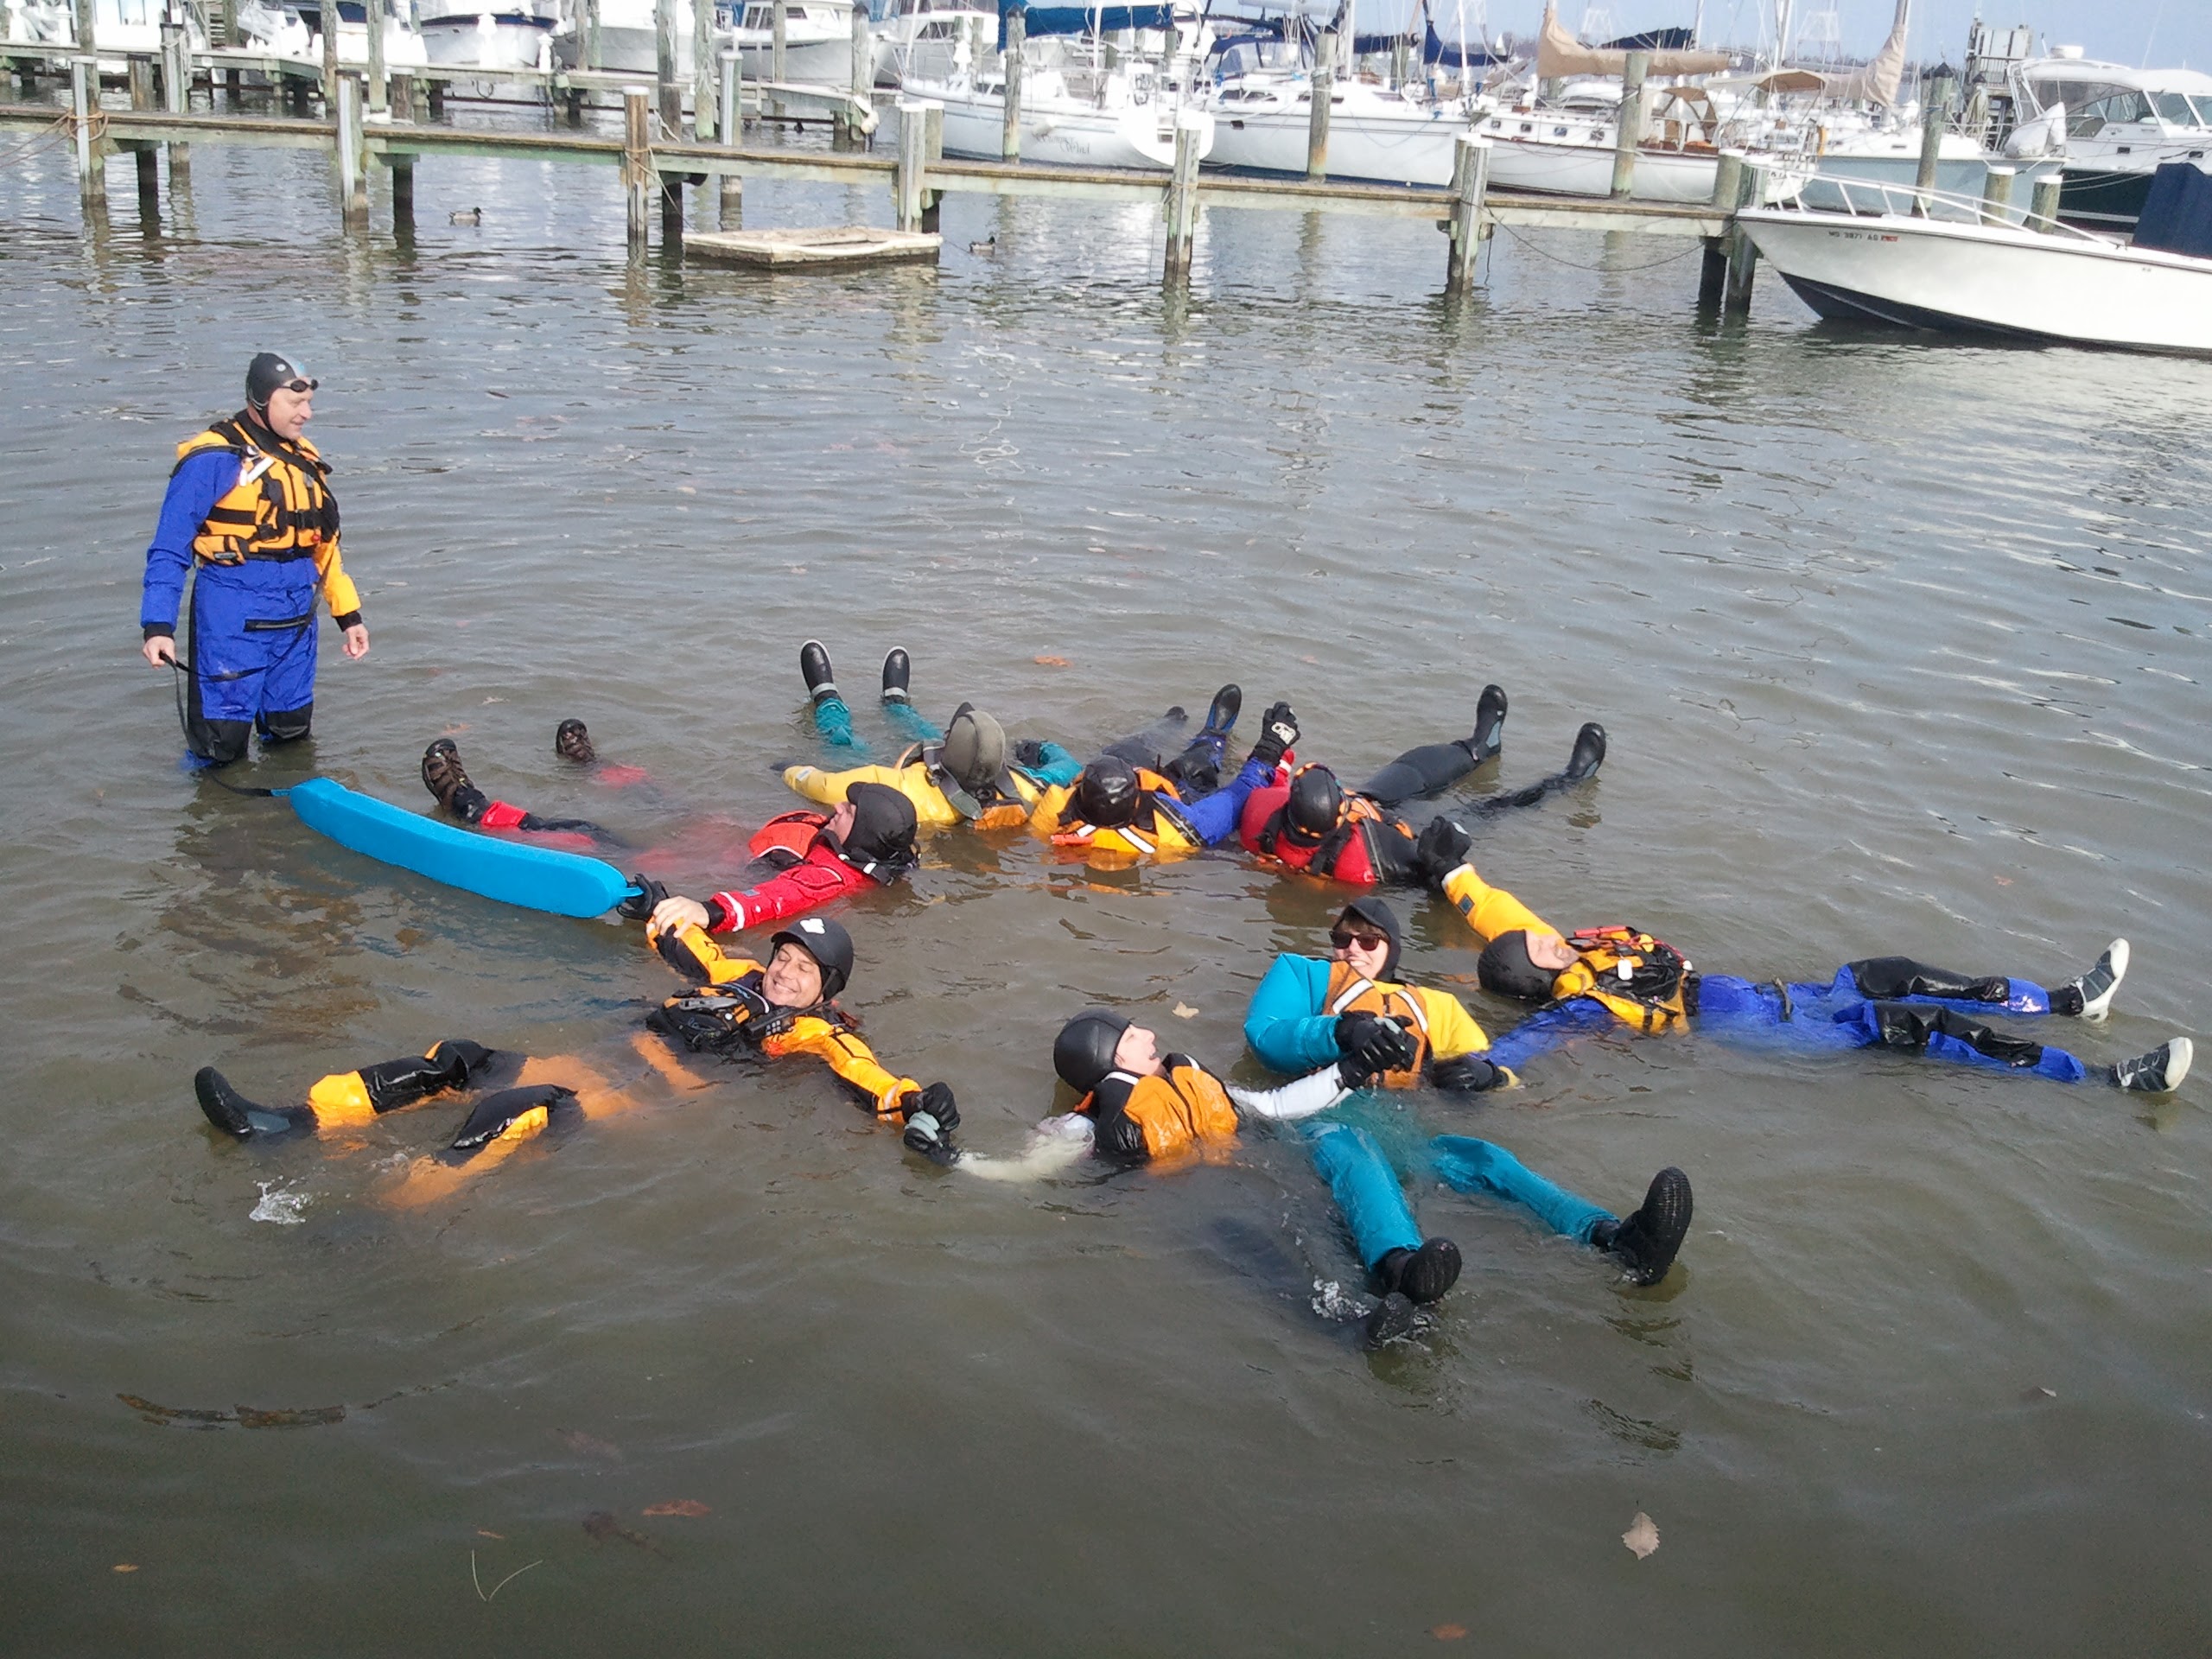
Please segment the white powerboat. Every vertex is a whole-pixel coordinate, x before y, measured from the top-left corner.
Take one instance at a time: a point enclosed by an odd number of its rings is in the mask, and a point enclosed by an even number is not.
[[[128,54],[158,53],[162,45],[161,30],[165,14],[164,0],[95,0],[93,23],[95,45],[100,51]],[[77,37],[75,7],[66,0],[11,6],[3,40],[55,45],[75,44]],[[188,10],[181,13],[192,51],[206,51],[208,42],[199,18]],[[128,57],[101,57],[98,67],[102,74],[121,74],[127,69]]]
[[[430,60],[416,19],[414,0],[388,0],[385,32],[384,60],[388,68],[403,70],[423,66]],[[343,66],[365,66],[368,60],[366,10],[362,0],[335,0],[338,21],[337,56]],[[305,36],[300,54],[319,61],[321,54],[322,0],[295,0],[284,9],[296,18]],[[239,9],[243,32],[245,11]]]
[[[1096,44],[1056,37],[1030,43],[1023,56],[1020,119],[1022,159],[1084,166],[1166,168],[1173,165],[1179,105],[1175,93],[1157,78],[1152,64],[1140,59],[1111,65]],[[1002,155],[1004,100],[1003,67],[995,67],[982,75],[944,83],[909,78],[900,83],[905,95],[943,104],[943,148],[950,154],[996,160]],[[1182,111],[1198,128],[1199,157],[1204,160],[1214,143],[1217,123],[1203,109]]]
[[[2091,228],[2127,231],[2139,215],[2153,175],[2161,164],[2181,160],[2202,166],[2212,161],[2212,76],[2185,69],[2145,70],[2087,59],[2075,48],[2062,48],[2052,57],[2020,63],[2010,74],[2018,123],[2006,146],[2007,153],[2024,157],[2054,152],[2064,162],[2061,217]]]
[[[964,0],[893,0],[893,9],[874,26],[874,79],[879,85],[897,85],[906,77],[937,83],[949,82],[972,73],[983,52],[995,48],[1001,23],[996,12],[982,10]]]
[[[658,22],[655,0],[599,0],[599,67],[607,72],[653,76],[658,74]],[[563,69],[586,68],[590,47],[581,4],[573,6],[570,29],[556,34],[554,50],[555,63]],[[688,80],[693,65],[693,9],[689,0],[680,0],[675,13],[675,60],[679,77]]]
[[[2212,259],[2133,246],[2061,225],[2049,229],[1980,223],[1977,203],[1961,198],[1922,198],[1929,211],[1916,213],[1916,192],[1880,186],[1848,185],[1852,212],[1768,208],[1745,210],[1738,221],[1792,289],[1822,318],[1878,322],[1914,328],[2151,351],[2212,354]]]
[[[852,79],[851,10],[844,3],[823,3],[822,0],[790,0],[785,8],[784,82],[849,88]],[[769,0],[747,0],[731,36],[741,57],[741,73],[748,81],[773,79],[773,6]]]
[[[552,15],[550,0],[496,0],[496,8],[480,10],[449,10],[438,0],[429,0],[419,24],[423,49],[430,64],[442,67],[550,70],[557,19]]]

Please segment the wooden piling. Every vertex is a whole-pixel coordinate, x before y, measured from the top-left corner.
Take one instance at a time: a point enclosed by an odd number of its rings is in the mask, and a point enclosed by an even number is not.
[[[694,44],[692,68],[693,92],[693,135],[698,143],[714,143],[720,139],[718,112],[720,76],[714,37],[716,11],[715,0],[692,0]]]
[[[391,175],[392,226],[395,237],[404,241],[411,239],[414,234],[415,158],[410,155],[397,155],[391,157]]]
[[[1697,304],[1700,310],[1715,310],[1722,305],[1736,231],[1731,221],[1718,237],[1705,238]],[[1730,221],[1740,202],[1745,152],[1737,149],[1722,149],[1719,153],[1711,206]]]
[[[854,0],[850,15],[851,32],[849,69],[849,91],[857,105],[866,108],[873,99],[874,62],[870,28],[871,20],[868,0]],[[857,110],[841,116],[836,124],[849,147],[857,149],[866,141]]]
[[[415,118],[414,89],[415,82],[412,74],[404,70],[391,73],[388,78],[389,111],[391,122],[412,124]]]
[[[1337,38],[1334,29],[1318,32],[1314,44],[1315,60],[1310,79],[1309,135],[1306,177],[1318,181],[1325,178],[1330,124],[1333,92],[1333,60]]]
[[[238,0],[221,0],[215,15],[222,34],[221,45],[234,48],[238,42]],[[242,94],[242,72],[235,67],[225,72],[226,93],[231,108],[235,111]],[[211,105],[213,100],[213,78],[211,73]]]
[[[86,55],[71,60],[71,96],[75,152],[82,202],[88,210],[104,212],[105,206],[105,159],[100,141],[94,136],[93,124],[99,111],[97,60]],[[80,5],[80,16],[89,6]]]
[[[652,173],[650,146],[652,92],[646,88],[629,87],[624,90],[625,129],[622,177],[626,194],[627,243],[633,251],[644,247],[648,240],[648,205]]]
[[[2012,166],[1992,163],[1986,167],[1980,213],[1980,222],[1986,226],[2004,226],[2012,222],[2011,207],[2018,170]]]
[[[147,111],[156,107],[153,63],[144,57],[134,55],[127,59],[127,73],[130,105],[134,111]]]
[[[389,112],[389,75],[385,55],[386,0],[365,0],[365,26],[366,47],[366,109],[373,114],[383,115]]]
[[[927,106],[920,101],[901,99],[897,105],[899,148],[894,184],[894,213],[896,227],[902,232],[919,232],[926,172]]]
[[[1163,284],[1172,289],[1186,283],[1191,270],[1195,226],[1201,127],[1195,115],[1185,111],[1177,116],[1173,168],[1166,201],[1166,232]]]
[[[1625,200],[1632,194],[1637,153],[1643,129],[1643,88],[1651,55],[1647,51],[1630,51],[1625,54],[1622,99],[1618,111],[1615,155],[1610,193],[1612,199]]]
[[[787,80],[787,41],[788,12],[787,0],[771,0],[771,80],[779,86]],[[779,119],[785,114],[784,100],[778,95],[773,99],[773,113]]]
[[[1732,226],[1731,246],[1723,296],[1724,311],[1736,315],[1748,314],[1751,305],[1758,258],[1756,245],[1739,226]],[[1764,168],[1746,159],[1741,164],[1736,207],[1763,204],[1764,196]]]
[[[740,55],[734,48],[721,54],[721,100],[718,107],[720,143],[726,148],[737,147],[741,133],[741,67]],[[736,231],[742,228],[742,175],[724,172],[719,178],[718,224],[722,231]]]
[[[1928,81],[1923,89],[1922,143],[1916,177],[1915,213],[1928,217],[1929,204],[1928,194],[1936,187],[1942,141],[1948,126],[1948,109],[1953,82],[1948,76],[1936,76]]]
[[[925,105],[924,161],[925,167],[933,167],[943,157],[944,105],[932,100]],[[934,235],[939,232],[943,190],[925,187],[922,192],[919,228],[924,233]]]
[[[1481,238],[1481,210],[1486,191],[1491,148],[1489,140],[1464,131],[1455,138],[1451,214],[1445,226],[1448,234],[1446,295],[1462,295],[1471,289]]]
[[[2063,174],[2055,171],[2035,181],[2032,190],[2030,227],[2048,233],[2056,229],[2063,185]]]
[[[656,83],[658,90],[658,109],[662,133],[672,139],[680,134],[681,89],[677,80],[676,7],[679,0],[655,0],[656,55]]]
[[[97,31],[94,0],[75,0],[73,43],[80,53],[95,59],[96,73]]]
[[[367,207],[365,134],[364,130],[362,81],[351,73],[340,74],[335,107],[335,137],[340,185],[342,223],[350,228],[365,223]],[[325,0],[325,18],[333,19],[336,15],[335,0]]]
[[[1026,35],[1026,4],[1014,4],[1005,10],[1002,20],[1004,33],[1001,159],[1010,162],[1020,161],[1021,139],[1020,123],[1021,85]]]
[[[327,108],[334,108],[339,94],[340,64],[337,0],[325,0],[321,13],[321,91]]]
[[[601,0],[583,0],[582,28],[583,31],[583,64],[588,70],[598,73],[603,67],[601,39]]]
[[[189,36],[184,24],[164,22],[161,26],[162,70],[161,86],[163,107],[168,113],[188,113],[193,74]],[[175,141],[167,145],[171,188],[188,183],[190,172],[190,145]]]
[[[429,121],[433,124],[443,123],[445,110],[446,82],[441,79],[425,76],[425,102]]]

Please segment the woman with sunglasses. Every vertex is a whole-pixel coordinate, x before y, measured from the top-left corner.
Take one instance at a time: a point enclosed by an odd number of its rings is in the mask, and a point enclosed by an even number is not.
[[[303,1103],[270,1108],[245,1098],[212,1066],[197,1074],[194,1089],[202,1111],[216,1129],[243,1141],[359,1128],[392,1110],[452,1095],[477,1095],[464,1122],[444,1150],[414,1160],[394,1192],[394,1202],[412,1206],[443,1197],[559,1122],[604,1118],[642,1103],[652,1077],[679,1090],[700,1086],[679,1055],[697,1052],[732,1058],[810,1057],[826,1064],[849,1094],[882,1121],[900,1126],[904,1145],[942,1165],[955,1160],[951,1133],[960,1121],[953,1091],[942,1082],[925,1086],[884,1069],[837,998],[849,983],[855,957],[849,934],[833,920],[810,917],[773,934],[766,963],[721,950],[703,931],[690,926],[646,929],[657,952],[690,982],[690,988],[671,996],[645,1022],[660,1040],[639,1032],[628,1046],[585,1057],[538,1058],[459,1039],[442,1040],[423,1056],[405,1056],[323,1077],[311,1087]]]
[[[1279,1073],[1304,1073],[1340,1058],[1383,1087],[1409,1088],[1426,1082],[1459,1094],[1511,1084],[1514,1075],[1485,1057],[1489,1039],[1463,1005],[1446,993],[1403,984],[1396,977],[1402,939],[1398,918],[1381,898],[1362,897],[1345,907],[1331,931],[1329,959],[1279,956],[1255,992],[1244,1026],[1249,1044],[1262,1061]],[[1664,1168],[1651,1181],[1642,1205],[1623,1219],[1529,1170],[1503,1147],[1468,1136],[1440,1135],[1425,1149],[1428,1172],[1458,1191],[1486,1194],[1522,1205],[1563,1236],[1612,1256],[1632,1282],[1648,1287],[1664,1278],[1686,1235],[1693,1211],[1690,1182],[1680,1169]],[[1437,1264],[1423,1259],[1424,1244],[1403,1193],[1372,1134],[1349,1122],[1329,1122],[1309,1128],[1317,1169],[1330,1184],[1363,1262],[1379,1287],[1402,1298],[1376,1312],[1382,1325],[1409,1325]]]
[[[189,686],[181,715],[188,747],[202,760],[219,766],[240,759],[257,729],[264,745],[305,738],[311,728],[317,652],[315,615],[318,588],[341,632],[347,658],[365,656],[370,644],[356,587],[342,568],[338,507],[327,486],[328,467],[303,435],[318,383],[275,353],[255,355],[246,374],[246,407],[181,444],[147,559],[142,602],[142,653],[148,664],[187,674]],[[179,662],[174,640],[188,577],[193,577],[191,662]]]

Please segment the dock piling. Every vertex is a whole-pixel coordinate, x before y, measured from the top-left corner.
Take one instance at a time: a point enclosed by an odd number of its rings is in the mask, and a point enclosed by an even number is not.
[[[191,52],[188,32],[183,23],[164,22],[161,27],[161,89],[163,109],[169,113],[188,113],[193,75]],[[190,174],[190,144],[175,141],[167,145],[172,192],[181,184],[188,185]]]
[[[658,90],[658,111],[663,135],[675,139],[681,132],[681,88],[677,81],[676,7],[678,0],[655,0],[656,57],[656,83]]]
[[[1916,178],[1915,213],[1919,216],[1928,216],[1929,204],[1928,193],[1936,188],[1942,141],[1948,126],[1948,111],[1953,83],[1949,76],[1939,75],[1930,78],[1924,88],[1922,143]]]
[[[1003,115],[1001,158],[1012,163],[1020,160],[1020,114],[1022,72],[1026,32],[1026,5],[1014,3],[1003,13],[1004,46],[1002,54],[1003,82]]]
[[[385,115],[389,111],[389,78],[385,54],[386,0],[365,0],[365,22],[366,60],[366,109],[373,114]]]
[[[902,99],[898,104],[899,140],[897,168],[894,177],[895,226],[901,232],[917,232],[920,229],[925,183],[928,106],[919,101]]]
[[[857,105],[867,106],[872,97],[874,80],[874,61],[868,0],[855,0],[851,9],[851,47],[849,64],[849,89]],[[856,112],[841,113],[836,121],[836,130],[842,135],[849,148],[860,149],[866,139]]]
[[[583,63],[588,71],[597,72],[602,68],[601,24],[601,0],[583,0],[582,29],[583,33]]]
[[[1164,286],[1173,289],[1186,283],[1191,270],[1197,205],[1200,124],[1190,111],[1177,115],[1173,169],[1165,206],[1167,227],[1163,274]]]
[[[722,54],[720,65],[721,83],[719,111],[719,141],[726,149],[737,147],[741,135],[741,79],[740,57],[734,48]],[[742,228],[742,175],[725,171],[719,178],[718,223],[722,231],[735,231]]]
[[[1719,236],[1705,238],[1697,305],[1701,311],[1715,310],[1722,305],[1735,232],[1732,224],[1726,226]],[[1711,205],[1720,215],[1732,218],[1740,202],[1745,152],[1737,149],[1722,149],[1719,153]]]
[[[2063,184],[2063,175],[2055,171],[2036,180],[2033,186],[2029,227],[2049,233],[2056,228]]]
[[[335,108],[336,138],[341,194],[341,221],[348,229],[365,224],[367,212],[366,147],[363,120],[362,81],[357,75],[348,73],[340,75]],[[327,0],[326,16],[335,12],[334,0]]]
[[[425,100],[428,119],[432,124],[443,123],[446,86],[444,81],[436,78],[425,76]]]
[[[1630,51],[1625,53],[1622,98],[1617,118],[1616,148],[1610,193],[1611,199],[1624,200],[1631,195],[1638,149],[1643,135],[1644,84],[1651,56],[1648,51]]]
[[[1463,295],[1471,289],[1481,238],[1480,213],[1486,192],[1491,147],[1489,140],[1465,131],[1455,138],[1451,216],[1445,223],[1448,236],[1446,295]]]
[[[135,111],[148,111],[156,107],[154,84],[154,66],[148,58],[134,55],[127,59],[128,86],[130,107]]]
[[[1750,310],[1758,259],[1757,245],[1739,225],[1732,225],[1730,251],[1723,296],[1724,311],[1732,315],[1746,315]],[[1741,162],[1736,200],[1732,210],[1762,203],[1764,197],[1764,168],[1745,159]]]
[[[771,80],[780,87],[787,79],[787,53],[788,8],[787,0],[771,0]],[[779,95],[773,101],[773,115],[780,120],[785,113],[785,105]]]
[[[944,105],[932,100],[925,105],[923,158],[926,166],[933,165],[941,160],[943,154]],[[943,190],[925,187],[922,192],[919,229],[925,233],[936,234],[939,232]]]
[[[411,242],[414,233],[415,157],[402,154],[391,157],[391,176],[392,225],[395,238],[404,242]]]
[[[694,48],[692,69],[693,88],[693,132],[697,143],[718,142],[721,125],[717,118],[720,77],[715,47],[715,0],[692,0]]]
[[[73,43],[80,52],[93,59],[95,66],[95,92],[97,92],[97,35],[95,0],[75,0]]]
[[[635,86],[624,89],[625,127],[622,177],[626,194],[627,243],[633,251],[645,246],[648,234],[648,195],[652,173],[650,151],[651,91]]]
[[[388,78],[389,114],[392,122],[411,124],[415,118],[414,99],[414,77],[405,70],[391,73]]]
[[[1310,108],[1306,177],[1316,181],[1325,178],[1330,124],[1333,96],[1333,60],[1338,35],[1332,29],[1318,32],[1314,41],[1315,60],[1310,80]]]
[[[105,212],[105,159],[93,128],[99,110],[97,59],[88,56],[70,60],[72,108],[75,153],[82,201],[88,210]]]
[[[1986,167],[1980,213],[1980,222],[1986,226],[2004,226],[2012,221],[2011,208],[2018,169],[2011,166],[1992,163]]]
[[[339,35],[336,0],[329,0],[320,13],[321,59],[321,91],[327,109],[334,108],[339,95],[338,85],[340,73]]]

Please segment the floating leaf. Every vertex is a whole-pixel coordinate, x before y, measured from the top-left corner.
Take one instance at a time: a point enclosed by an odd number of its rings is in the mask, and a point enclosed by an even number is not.
[[[1182,1003],[1179,1001],[1173,1009],[1174,1015],[1179,1018],[1188,1019],[1195,1017],[1200,1010],[1197,1008]]]
[[[492,1540],[505,1541],[505,1535],[480,1527],[476,1531],[477,1535]]]
[[[1050,667],[1065,668],[1071,666],[1070,659],[1058,655],[1040,654],[1033,658],[1037,664]]]
[[[643,1510],[642,1514],[647,1516],[674,1516],[694,1517],[704,1516],[711,1513],[710,1507],[699,1501],[687,1498],[650,1505]]]
[[[1457,1624],[1441,1624],[1430,1629],[1429,1635],[1440,1641],[1447,1641],[1463,1639],[1468,1635],[1468,1627]]]
[[[1649,1557],[1659,1547],[1659,1535],[1656,1524],[1648,1515],[1639,1510],[1627,1530],[1622,1535],[1622,1542],[1640,1560]]]
[[[132,1573],[141,1570],[137,1563],[118,1563],[111,1569],[113,1573],[120,1574]]]

